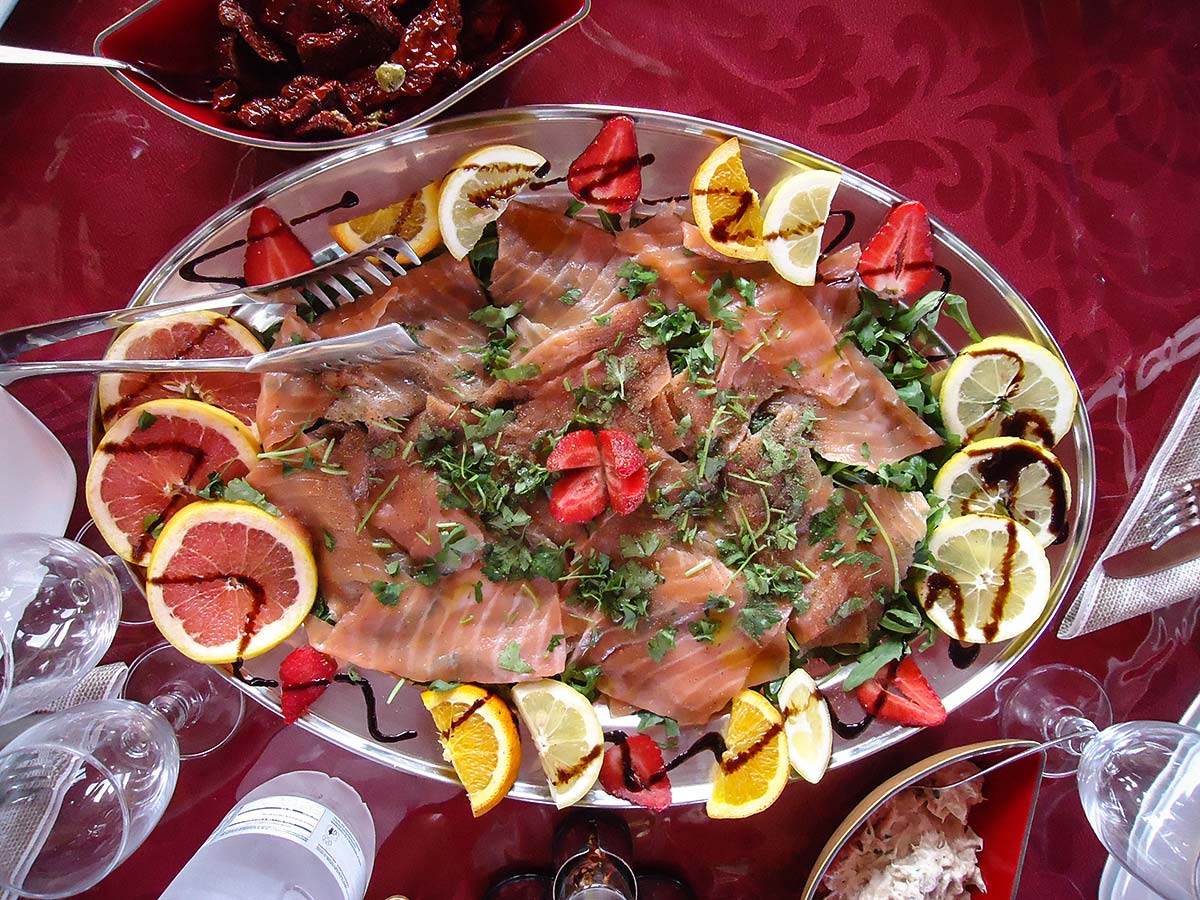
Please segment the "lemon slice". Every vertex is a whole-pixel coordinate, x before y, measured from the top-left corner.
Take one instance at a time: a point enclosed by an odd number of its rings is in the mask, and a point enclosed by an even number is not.
[[[559,809],[571,806],[585,796],[598,779],[603,760],[603,730],[592,704],[579,693],[562,682],[550,678],[513,686],[512,696],[520,716],[534,742],[553,797]]]
[[[298,628],[314,605],[318,583],[317,568],[307,536],[298,524],[243,502],[197,502],[183,508],[168,521],[151,551],[146,574],[146,597],[153,620],[164,637],[184,655],[199,662],[218,664],[255,657],[275,647]]]
[[[354,253],[385,235],[395,235],[406,240],[418,256],[423,256],[433,251],[441,241],[437,215],[437,208],[439,193],[438,182],[434,182],[394,204],[330,227],[330,235],[347,253]]]
[[[931,620],[949,636],[968,643],[989,643],[1007,640],[1025,631],[1035,623],[1050,600],[1051,570],[1043,548],[1030,530],[1011,519],[997,516],[970,514],[946,520],[933,531],[928,544],[934,570],[921,585],[921,600]]]
[[[804,170],[781,180],[771,191],[764,202],[763,223],[763,240],[766,247],[768,260],[779,275],[797,285],[810,286],[815,283],[817,265],[821,251],[824,225],[829,215],[833,197],[840,182],[840,173],[821,170]]]
[[[1000,435],[1027,438],[1052,447],[1067,433],[1075,415],[1078,391],[1070,372],[1055,353],[1026,339],[1009,336],[995,336],[971,345],[961,351],[942,379],[939,396],[946,428],[967,442]]]
[[[696,224],[705,241],[718,251],[734,258],[756,260],[767,260],[767,250],[763,242],[763,222],[757,193],[751,188],[740,154],[740,146],[737,138],[730,138],[714,150],[697,169],[690,186],[691,203]]]
[[[1061,463],[1053,453],[1040,444],[1018,438],[1000,437],[979,440],[952,456],[940,469],[933,483],[933,492],[947,501],[950,516],[958,516],[972,513],[1008,516],[1027,527],[1044,547],[1065,539],[1067,532],[1066,514],[1071,502],[1070,480]]]
[[[422,702],[430,713],[438,730],[445,757],[453,766],[457,775],[467,791],[473,815],[478,817],[490,810],[505,797],[515,782],[521,759],[519,737],[509,708],[500,697],[474,685],[461,685],[448,691],[424,691],[421,696]]]
[[[709,818],[741,818],[761,812],[773,804],[787,785],[789,774],[788,745],[783,730],[783,720],[779,711],[763,695],[751,690],[743,690],[733,698],[729,727],[725,740],[727,749],[716,769],[712,793],[706,807]]]
[[[437,206],[437,219],[442,239],[451,255],[458,259],[464,258],[478,241],[487,225],[499,218],[513,197],[526,187],[547,160],[533,150],[513,145],[492,145],[473,152],[459,160],[443,180]]]
[[[828,768],[832,752],[832,730],[828,706],[819,691],[816,682],[802,669],[796,669],[785,679],[778,692],[778,702],[784,718],[784,731],[787,741],[790,764],[796,773],[811,783],[819,782]]]

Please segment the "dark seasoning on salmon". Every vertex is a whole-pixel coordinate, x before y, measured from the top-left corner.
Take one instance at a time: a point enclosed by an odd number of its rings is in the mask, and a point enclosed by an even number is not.
[[[862,661],[850,680],[861,682],[933,633],[907,582],[920,553],[931,511],[924,494],[947,448],[922,346],[940,310],[962,317],[961,298],[935,291],[906,308],[874,296],[857,279],[859,247],[827,248],[815,287],[801,288],[782,280],[765,264],[732,261],[711,252],[693,226],[667,211],[625,224],[610,214],[603,230],[556,209],[514,202],[466,261],[436,255],[390,288],[314,318],[289,314],[276,340],[298,343],[399,321],[431,351],[351,372],[266,376],[257,414],[265,453],[246,480],[308,529],[318,558],[321,594],[311,643],[343,663],[425,683],[504,684],[556,676],[589,696],[684,725],[706,724],[744,687],[763,686],[769,697],[793,668]],[[635,437],[650,466],[647,499],[628,516],[606,511],[586,525],[564,525],[549,516],[547,455],[561,435],[578,428],[617,429]]]

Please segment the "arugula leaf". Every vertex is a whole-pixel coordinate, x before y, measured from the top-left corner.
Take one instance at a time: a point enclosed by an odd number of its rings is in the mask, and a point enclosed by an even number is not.
[[[463,685],[461,682],[451,681],[446,681],[439,679],[435,679],[428,683],[428,689],[437,692],[444,692],[452,690]]]
[[[947,316],[959,324],[974,342],[980,341],[982,337],[973,324],[969,316],[966,298],[956,294],[947,294],[943,301],[943,308]]]
[[[224,500],[234,502],[244,502],[257,506],[275,517],[282,517],[283,513],[281,509],[270,502],[267,497],[243,479],[239,478],[231,480],[225,487],[222,495]]]
[[[579,212],[585,208],[586,204],[575,199],[568,200],[568,203],[564,215],[568,218],[574,218],[577,214]]]
[[[512,319],[518,316],[523,306],[522,302],[517,302],[504,307],[488,305],[479,308],[468,315],[470,319],[483,325],[491,330],[501,330]]]
[[[870,679],[886,664],[899,659],[903,656],[905,649],[905,642],[898,640],[885,640],[861,655],[843,684],[843,689],[848,692],[853,690]]]
[[[490,286],[493,267],[499,254],[499,243],[497,226],[495,222],[491,222],[486,226],[479,240],[467,255],[467,259],[472,271],[485,290]]]
[[[602,209],[597,209],[597,215],[603,228],[611,234],[616,234],[622,230],[622,225],[619,215],[614,214]]]
[[[336,624],[336,619],[331,611],[323,594],[318,593],[309,614],[329,624]]]
[[[639,714],[639,722],[636,730],[640,733],[644,733],[657,726],[662,726],[667,740],[665,746],[671,747],[676,745],[680,736],[680,728],[678,722],[673,718],[659,715],[642,710]]]
[[[160,535],[165,524],[161,514],[148,514],[143,519],[142,526],[144,532],[152,537],[157,539]]]
[[[499,654],[497,663],[498,667],[518,674],[529,674],[535,670],[521,657],[521,646],[518,640],[512,640],[503,648]]]

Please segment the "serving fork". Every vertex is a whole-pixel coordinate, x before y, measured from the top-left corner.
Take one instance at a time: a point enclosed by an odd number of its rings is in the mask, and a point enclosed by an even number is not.
[[[5,363],[30,350],[93,333],[127,326],[134,323],[183,311],[226,308],[251,303],[284,303],[298,305],[314,298],[331,308],[356,298],[355,290],[365,293],[390,286],[406,272],[399,257],[414,265],[419,265],[421,260],[405,240],[394,236],[385,236],[354,253],[338,257],[300,274],[266,284],[249,287],[235,287],[203,295],[136,307],[90,313],[0,332],[0,362]],[[181,366],[168,369],[140,369],[136,371],[177,371]],[[181,360],[159,361],[178,364]],[[80,371],[100,371],[93,368]]]
[[[1147,541],[1153,549],[1157,549],[1176,536],[1189,529],[1200,525],[1200,477],[1163,491],[1153,502],[1153,506],[1147,509],[1145,516],[1154,522]]]
[[[72,360],[0,364],[0,387],[26,378],[79,373],[138,373],[231,372],[251,374],[312,372],[381,363],[422,349],[400,324],[392,323],[357,333],[274,349],[250,356],[188,359],[144,359]]]

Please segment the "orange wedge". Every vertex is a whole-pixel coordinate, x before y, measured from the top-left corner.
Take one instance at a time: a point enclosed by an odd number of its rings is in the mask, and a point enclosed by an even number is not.
[[[330,227],[330,234],[339,245],[349,253],[354,253],[385,235],[394,235],[405,239],[420,257],[433,251],[442,242],[437,217],[439,190],[438,182],[434,182],[396,203]]]
[[[705,809],[710,818],[742,818],[764,811],[778,798],[788,783],[789,773],[788,747],[781,713],[762,694],[749,690],[744,690],[734,697],[726,741],[727,748],[716,770],[712,794]]]
[[[437,727],[445,758],[450,762],[467,791],[473,814],[476,818],[489,811],[505,797],[515,782],[521,759],[520,742],[512,714],[502,699],[475,685],[461,685],[448,691],[424,691],[421,696]]]
[[[751,186],[740,155],[740,146],[737,138],[731,138],[714,150],[698,168],[691,183],[690,194],[694,218],[702,236],[713,248],[730,257],[752,260],[768,260],[768,253],[763,238],[763,218],[758,195]]]

